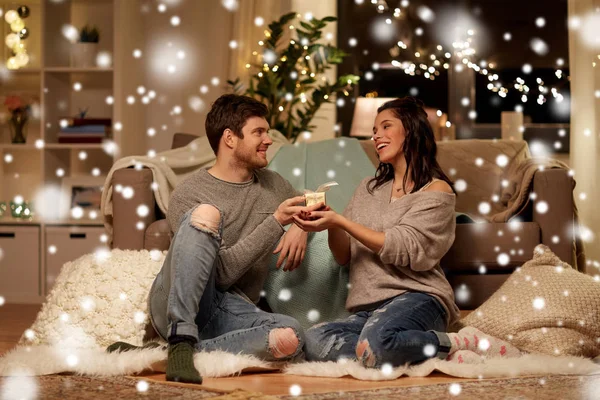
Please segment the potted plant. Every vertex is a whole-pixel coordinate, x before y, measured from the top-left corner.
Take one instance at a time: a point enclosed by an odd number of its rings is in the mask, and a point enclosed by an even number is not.
[[[31,113],[31,107],[33,103],[33,99],[30,99],[23,96],[15,95],[9,95],[4,98],[3,104],[6,108],[8,115],[5,114],[3,118],[9,126],[11,134],[11,143],[16,144],[22,144],[26,143],[27,135],[27,126]]]
[[[263,42],[263,53],[257,61],[246,66],[254,68],[248,87],[241,83],[239,78],[226,82],[235,93],[248,95],[256,98],[268,106],[269,112],[267,119],[271,127],[283,133],[292,143],[303,133],[312,131],[315,127],[311,122],[321,105],[334,101],[341,96],[347,96],[360,77],[354,75],[341,76],[334,82],[329,82],[323,74],[334,65],[340,64],[347,55],[343,50],[321,41],[324,29],[328,23],[336,21],[336,17],[314,18],[309,21],[301,21],[292,30],[289,23],[298,17],[298,13],[292,12],[282,16],[279,20],[272,22],[265,33],[266,38]],[[292,31],[292,41],[284,33]]]
[[[99,36],[100,36],[99,30],[96,26],[90,25],[85,25],[81,30],[79,34],[79,41],[73,45],[72,58],[72,66],[82,68],[93,67],[95,66],[98,49]]]

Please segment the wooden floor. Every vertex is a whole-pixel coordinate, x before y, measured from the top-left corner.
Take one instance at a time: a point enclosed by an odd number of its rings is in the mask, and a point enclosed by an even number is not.
[[[391,381],[376,382],[360,381],[350,378],[323,378],[294,376],[277,373],[254,373],[236,377],[220,378],[205,378],[201,388],[207,390],[226,392],[239,389],[273,395],[289,395],[291,385],[300,385],[303,394],[374,389],[375,388],[416,386],[465,381],[465,379],[451,377],[438,373],[425,378],[404,378]],[[40,308],[40,305],[14,305],[6,304],[0,307],[0,355],[14,347],[22,334],[33,322]],[[140,377],[142,379],[165,382],[165,374],[151,374]],[[195,386],[168,382],[169,385]]]

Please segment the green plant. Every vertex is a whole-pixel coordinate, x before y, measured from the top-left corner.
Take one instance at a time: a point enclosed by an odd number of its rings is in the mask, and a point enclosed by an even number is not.
[[[96,26],[86,25],[81,29],[80,33],[80,37],[79,41],[82,43],[98,43],[99,41],[99,34],[100,36],[99,30]]]
[[[271,127],[281,132],[294,143],[302,132],[310,132],[316,127],[310,123],[322,104],[331,102],[333,97],[341,94],[348,95],[351,87],[358,82],[359,77],[355,75],[340,76],[336,82],[330,83],[322,74],[336,64],[340,64],[347,55],[343,50],[329,44],[318,43],[327,24],[336,20],[335,16],[307,21],[299,21],[299,27],[289,28],[289,23],[297,17],[297,13],[292,12],[282,16],[279,20],[272,22],[265,33],[266,37],[263,43],[263,52],[260,64],[253,65],[256,71],[251,77],[247,88],[240,82],[240,78],[226,81],[235,93],[248,95],[258,99],[268,106],[269,112],[267,119]],[[291,39],[286,43],[281,43],[285,32],[294,32]]]

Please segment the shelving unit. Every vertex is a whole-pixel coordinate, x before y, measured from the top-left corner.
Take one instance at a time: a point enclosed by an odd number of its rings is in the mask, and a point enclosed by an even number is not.
[[[0,71],[0,96],[15,94],[36,98],[37,104],[28,123],[26,144],[12,144],[8,123],[0,124],[0,201],[10,201],[20,194],[26,201],[33,201],[40,189],[53,186],[60,188],[64,177],[92,177],[92,170],[99,169],[102,176],[106,175],[117,158],[138,153],[145,144],[144,109],[126,104],[125,97],[135,92],[137,86],[143,84],[142,78],[132,62],[133,49],[143,44],[143,27],[139,15],[141,0],[37,0],[7,1],[0,0],[0,6],[4,12],[26,4],[30,9],[30,15],[24,20],[31,34],[25,41],[30,59],[27,67],[12,71]],[[7,229],[23,227],[39,227],[39,235],[27,234],[30,241],[37,237],[37,242],[29,245],[39,250],[39,265],[33,266],[40,277],[38,287],[27,293],[12,293],[10,287],[11,283],[1,270],[16,270],[6,266],[6,259],[0,259],[0,294],[6,301],[41,302],[47,293],[47,273],[48,247],[53,245],[53,235],[62,229],[86,234],[86,228],[98,247],[104,244],[98,241],[98,233],[103,224],[99,211],[95,219],[86,214],[80,220],[68,217],[58,220],[46,220],[41,214],[27,221],[12,218],[9,209],[0,220],[0,228]],[[117,122],[128,128],[126,132],[113,131],[112,139],[118,150],[108,155],[103,144],[68,144],[58,143],[59,123],[62,118],[73,117],[86,107],[90,118],[112,118],[113,125]],[[71,58],[73,46],[61,32],[67,23],[79,29],[85,25],[96,25],[100,30],[99,52],[108,52],[112,57],[112,65],[108,67],[74,67]],[[92,244],[88,241],[74,240],[73,247],[69,246],[69,256],[82,255],[90,251]],[[2,42],[1,61],[4,65],[11,52]],[[0,250],[8,251],[10,235],[4,238],[0,236]],[[3,39],[10,31],[10,26],[1,18],[0,23]],[[111,105],[105,100],[109,95],[114,99]],[[69,241],[63,235],[60,240],[63,245]],[[81,84],[81,90],[75,90],[74,83]]]

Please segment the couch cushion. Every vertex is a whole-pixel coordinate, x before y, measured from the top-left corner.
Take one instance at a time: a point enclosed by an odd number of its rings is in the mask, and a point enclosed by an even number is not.
[[[144,248],[147,250],[168,250],[171,242],[172,236],[168,222],[166,219],[161,219],[154,222],[146,229],[144,237]]]
[[[479,208],[480,203],[489,202],[491,209],[488,215],[493,215],[507,208],[500,203],[492,201],[494,195],[500,196],[502,191],[502,183],[523,160],[530,157],[526,141],[488,140],[482,140],[470,139],[466,140],[445,141],[437,143],[438,151],[437,159],[441,167],[453,181],[463,180],[467,183],[466,191],[458,193],[456,204],[456,211],[466,213],[477,219],[483,220],[485,215],[480,213]],[[496,162],[501,155],[507,156],[503,160],[506,164]]]
[[[496,273],[509,273],[529,259],[533,249],[541,242],[540,226],[534,222],[511,222],[509,223],[485,223],[457,224],[454,244],[441,260],[441,265],[447,273],[466,273],[477,274],[481,265],[485,265],[487,272]]]
[[[447,275],[447,279],[454,291],[456,303],[461,310],[474,310],[482,304],[498,290],[506,280],[510,277],[510,273],[503,274],[465,275]]]

